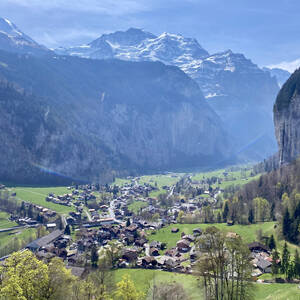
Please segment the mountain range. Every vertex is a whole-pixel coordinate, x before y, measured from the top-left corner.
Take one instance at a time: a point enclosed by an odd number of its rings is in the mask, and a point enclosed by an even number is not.
[[[7,153],[1,165],[0,179],[13,179],[17,171],[19,181],[37,182],[44,177],[46,182],[56,174],[75,180],[102,181],[109,180],[116,175],[163,171],[172,169],[212,167],[236,162],[238,157],[247,160],[259,159],[276,151],[272,120],[272,105],[279,87],[277,81],[268,71],[262,70],[242,55],[227,51],[211,55],[194,39],[167,33],[157,36],[139,29],[131,29],[104,35],[87,45],[52,51],[34,41],[6,19],[0,19],[0,76],[1,87],[3,96],[1,109],[7,117],[0,120],[0,135],[4,146],[13,149]],[[27,114],[18,111],[24,105],[28,106]],[[13,130],[14,135],[7,135],[8,130]]]
[[[282,73],[260,68],[242,54],[234,53],[230,50],[211,54],[200,45],[196,39],[184,37],[176,34],[164,33],[158,36],[140,29],[131,28],[126,31],[119,31],[109,34],[105,34],[88,44],[74,47],[54,49],[57,54],[75,56],[94,59],[109,59],[113,58],[130,61],[160,61],[168,65],[177,66],[198,83],[207,101],[221,118],[229,134],[239,142],[239,148],[245,158],[257,160],[262,159],[273,153],[277,149],[272,116],[272,108],[279,89],[279,85],[275,78],[279,78],[279,83],[282,84]]]

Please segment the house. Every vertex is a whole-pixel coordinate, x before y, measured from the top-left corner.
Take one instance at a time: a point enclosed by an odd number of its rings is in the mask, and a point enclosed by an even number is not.
[[[49,234],[30,243],[26,246],[26,248],[34,252],[47,245],[53,242],[63,235],[63,231],[61,230],[55,230]]]
[[[190,242],[188,240],[182,239],[183,240],[179,240],[177,243],[177,247],[178,251],[183,252],[188,252],[190,249]]]
[[[137,259],[138,255],[138,253],[136,249],[124,249],[123,253],[122,258],[129,262],[135,261]]]
[[[265,259],[261,259],[261,258],[257,260],[256,265],[263,273],[271,273],[271,269],[272,263],[269,261]]]
[[[171,233],[178,233],[179,232],[179,228],[172,228],[171,231]]]
[[[200,236],[202,233],[202,229],[200,228],[195,228],[193,231],[194,236]]]
[[[150,256],[159,256],[159,250],[156,248],[150,248],[149,252]]]
[[[271,253],[271,251],[269,247],[265,245],[258,242],[255,242],[248,244],[248,247],[251,252],[262,252]]]

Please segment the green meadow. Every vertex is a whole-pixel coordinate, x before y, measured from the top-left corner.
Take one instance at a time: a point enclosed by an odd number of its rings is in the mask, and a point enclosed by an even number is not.
[[[48,195],[49,193],[53,193],[56,195],[60,195],[65,194],[70,192],[71,191],[66,188],[68,187],[14,187],[9,189],[13,192],[16,192],[16,196],[18,200],[22,200],[28,202],[48,208],[57,212],[58,213],[63,214],[68,213],[71,211],[75,211],[74,207],[70,207],[57,204],[51,202],[47,202],[45,199]]]

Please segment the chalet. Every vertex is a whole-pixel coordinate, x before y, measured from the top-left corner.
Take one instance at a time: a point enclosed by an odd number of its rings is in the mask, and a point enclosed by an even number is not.
[[[183,252],[188,252],[190,249],[190,242],[188,240],[182,239],[183,240],[179,240],[177,243],[177,247],[178,251]]]
[[[138,255],[138,253],[136,249],[124,249],[123,252],[122,258],[129,262],[135,261],[137,259]]]
[[[194,236],[200,236],[202,233],[202,229],[200,228],[195,228],[193,231]]]
[[[269,247],[265,245],[258,242],[255,242],[248,244],[248,247],[251,252],[263,252],[270,253],[271,251]]]
[[[53,242],[63,235],[63,231],[61,230],[55,230],[49,234],[30,243],[25,247],[30,250],[35,252],[39,250],[41,248]]]
[[[149,252],[150,256],[159,256],[160,254],[159,255],[159,250],[156,248],[150,248]]]

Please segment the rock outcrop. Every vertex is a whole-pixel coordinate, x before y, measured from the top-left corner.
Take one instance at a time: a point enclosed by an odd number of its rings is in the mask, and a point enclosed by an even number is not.
[[[279,154],[280,164],[290,162],[295,159],[300,155],[300,71],[298,68],[291,76],[283,86],[278,95],[276,101],[274,108],[274,116],[275,128],[276,136],[279,147]]]

